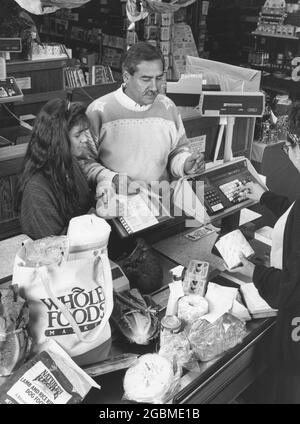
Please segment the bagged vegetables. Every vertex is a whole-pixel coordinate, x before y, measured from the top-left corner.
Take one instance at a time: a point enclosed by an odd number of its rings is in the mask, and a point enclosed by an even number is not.
[[[112,314],[112,318],[115,323],[123,335],[131,342],[144,345],[149,343],[154,338],[158,335],[159,329],[159,321],[156,315],[156,310],[152,307],[150,298],[147,296],[142,296],[138,289],[131,289],[120,293],[114,292],[114,306]]]

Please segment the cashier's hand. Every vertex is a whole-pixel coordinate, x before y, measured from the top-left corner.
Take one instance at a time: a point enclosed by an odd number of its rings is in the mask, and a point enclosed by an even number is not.
[[[239,255],[240,259],[241,265],[232,269],[228,269],[225,264],[225,266],[226,270],[231,273],[235,273],[238,272],[243,275],[248,277],[252,280],[255,267],[255,265],[249,261],[248,260],[242,253]]]
[[[243,184],[236,189],[235,195],[238,196],[239,200],[250,199],[256,201],[260,201],[260,199],[262,195],[265,191],[259,184],[251,182],[248,183],[244,184]]]
[[[184,163],[184,170],[185,174],[196,174],[201,172],[204,171],[205,167],[204,154],[199,152],[194,152],[188,157],[187,158]]]

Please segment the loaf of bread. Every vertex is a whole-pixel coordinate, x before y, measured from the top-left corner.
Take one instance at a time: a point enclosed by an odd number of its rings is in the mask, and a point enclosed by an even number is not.
[[[125,375],[123,384],[124,386],[124,394],[126,398],[137,402],[150,403],[160,403],[171,388],[174,380],[173,366],[169,360],[155,353],[151,354],[147,354],[140,356],[136,363],[128,369]]]

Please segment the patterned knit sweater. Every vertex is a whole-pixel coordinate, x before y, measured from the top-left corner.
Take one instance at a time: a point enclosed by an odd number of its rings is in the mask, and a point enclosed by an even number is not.
[[[158,95],[153,104],[144,106],[138,105],[124,93],[122,87],[92,102],[89,106],[87,111],[96,143],[85,144],[84,158],[81,162],[82,167],[90,183],[111,181],[116,173],[125,173],[134,180],[146,182],[169,180],[168,167],[172,176],[179,177],[184,175],[183,167],[186,158],[191,154],[188,147],[185,131],[181,118],[175,105],[169,98],[163,95]]]
[[[47,178],[40,172],[32,176],[26,185],[22,198],[20,216],[22,232],[33,239],[37,239],[52,235],[61,235],[66,233],[69,222],[62,217],[59,207],[59,200],[55,196]],[[74,178],[79,193],[78,206],[74,216],[86,214],[93,205],[92,197],[86,179],[81,171],[77,161],[74,161]]]

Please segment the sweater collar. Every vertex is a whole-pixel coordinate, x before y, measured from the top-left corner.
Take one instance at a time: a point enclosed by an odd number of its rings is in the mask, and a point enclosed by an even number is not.
[[[124,107],[130,110],[138,112],[141,112],[149,110],[151,108],[152,104],[148,105],[140,105],[138,104],[132,99],[124,93],[124,86],[123,84],[120,88],[115,91],[115,95],[118,102]]]

